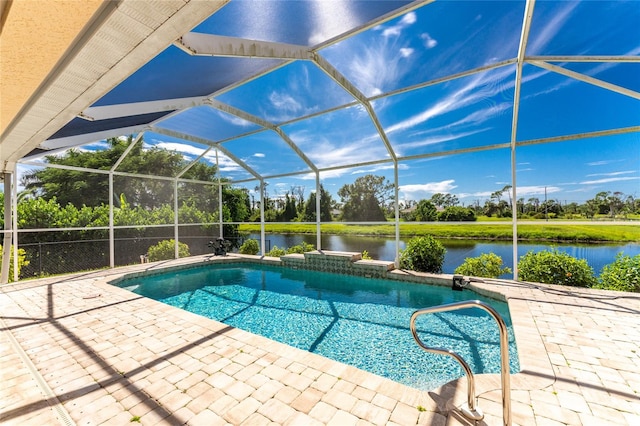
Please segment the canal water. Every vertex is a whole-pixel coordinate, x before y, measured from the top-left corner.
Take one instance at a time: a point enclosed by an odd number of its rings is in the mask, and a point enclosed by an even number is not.
[[[530,251],[536,252],[555,248],[579,259],[586,259],[588,263],[593,269],[597,277],[600,273],[602,267],[613,262],[619,252],[632,256],[640,254],[640,244],[636,243],[620,244],[590,244],[530,243],[518,242],[518,258]],[[512,243],[507,241],[461,240],[440,240],[446,248],[445,258],[443,268],[443,273],[451,273],[468,257],[477,257],[484,253],[494,253],[502,258],[504,265],[513,269],[513,254]],[[373,259],[393,261],[395,256],[395,239],[391,238],[379,237],[344,235],[322,235],[322,248],[326,250],[362,252],[366,250]],[[288,234],[266,234],[266,245],[267,251],[275,246],[282,248],[287,248],[304,242],[316,246],[316,235]],[[409,238],[400,239],[400,250],[404,249]],[[259,240],[261,236],[257,233],[251,233],[248,238]]]

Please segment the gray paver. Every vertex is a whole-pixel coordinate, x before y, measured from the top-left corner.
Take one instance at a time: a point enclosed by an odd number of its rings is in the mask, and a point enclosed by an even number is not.
[[[142,298],[106,284],[111,279],[142,267],[136,266],[81,275],[50,278],[0,287],[0,311],[2,315],[0,339],[0,423],[9,425],[58,423],[57,412],[67,412],[76,424],[124,424],[137,415],[143,424],[188,424],[192,425],[261,424],[463,424],[456,409],[466,400],[464,378],[429,392],[419,391],[323,358]],[[640,299],[622,293],[515,283],[472,283],[479,290],[508,297],[523,371],[512,376],[513,423],[518,424],[556,425],[583,424],[638,424],[640,417]],[[476,385],[486,424],[501,423],[499,379],[496,375],[478,375]],[[47,398],[39,380],[43,380],[56,397]],[[198,257],[169,262],[173,264],[203,261]]]

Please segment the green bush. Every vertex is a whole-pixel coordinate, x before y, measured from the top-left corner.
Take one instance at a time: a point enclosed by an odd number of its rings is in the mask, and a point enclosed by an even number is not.
[[[153,246],[149,247],[147,254],[148,258],[150,262],[173,259],[175,258],[175,242],[174,238],[169,240],[164,240]],[[178,250],[179,258],[186,257],[190,256],[189,248],[187,244],[180,242],[178,244]]]
[[[419,221],[436,221],[438,215],[437,210],[435,206],[431,201],[427,200],[421,200],[418,204],[415,211],[415,216],[414,220]]]
[[[526,281],[582,287],[590,287],[596,284],[596,281],[593,270],[584,259],[578,259],[565,253],[561,252],[556,249],[546,250],[535,253],[531,251],[522,256],[518,262],[519,278]]]
[[[26,250],[19,248],[18,251],[18,277],[20,277],[20,272],[23,267],[29,265],[30,261],[26,259]],[[9,282],[13,282],[14,270],[14,261],[13,263],[14,255],[14,248],[12,245],[10,256],[9,277]],[[3,248],[0,244],[0,265],[2,264],[3,254]]]
[[[278,246],[274,246],[266,255],[266,256],[273,257],[279,257],[283,256],[288,253],[287,252],[284,248],[279,248]]]
[[[255,255],[259,254],[259,245],[257,240],[253,239],[249,239],[249,240],[244,241],[244,243],[240,246],[239,251],[240,254]]]
[[[604,266],[600,274],[599,280],[595,287],[606,289],[622,291],[636,292],[640,292],[640,254],[633,257],[624,255],[623,253],[618,253],[614,262]]]
[[[458,206],[450,206],[445,208],[442,212],[438,213],[437,217],[438,221],[476,221],[477,219],[473,210],[472,209]]]
[[[297,253],[301,254],[307,252],[314,251],[315,247],[312,245],[305,242],[302,242],[301,244],[293,246],[287,249],[287,254],[293,253]]]
[[[303,254],[303,253],[315,250],[314,246],[303,241],[301,244],[290,247],[287,249],[277,247],[279,246],[274,246],[267,254],[267,256],[274,257],[280,257],[285,255],[294,253]]]
[[[502,275],[512,273],[511,269],[507,267],[502,268],[503,262],[502,258],[494,253],[483,253],[478,257],[470,258],[466,258],[463,264],[462,264],[455,269],[454,273],[469,276],[493,278],[497,278]]]
[[[400,254],[400,264],[401,268],[422,272],[441,273],[446,250],[442,244],[431,235],[416,237],[412,238],[407,244],[406,248]]]

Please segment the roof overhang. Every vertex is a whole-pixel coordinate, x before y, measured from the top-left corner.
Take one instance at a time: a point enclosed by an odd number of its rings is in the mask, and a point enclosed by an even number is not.
[[[21,107],[7,123],[3,122],[0,150],[0,158],[4,170],[11,170],[15,163],[98,100],[103,94],[121,82],[181,36],[222,7],[228,1],[174,1],[152,0],[146,1],[128,0],[108,1],[98,2],[63,2],[52,9],[59,7],[65,18],[52,23],[56,26],[70,17],[83,15],[94,10],[85,22],[81,19],[73,26],[64,31],[67,41],[57,46],[57,52],[64,51],[34,91],[24,99]],[[35,13],[45,13],[40,19],[31,15],[30,19],[37,27],[30,29],[36,38],[31,44],[37,55],[44,46],[37,41],[47,38],[47,24],[51,24],[51,18],[45,19],[46,9]],[[24,2],[14,2],[9,8],[3,3],[3,19],[19,25],[20,18],[25,12],[22,8]],[[8,43],[9,39],[17,34],[11,34],[8,27],[2,34],[2,45],[12,49],[25,49],[25,43]],[[39,1],[35,10],[43,6]],[[78,34],[71,39],[74,30]],[[2,81],[8,81],[3,74]]]

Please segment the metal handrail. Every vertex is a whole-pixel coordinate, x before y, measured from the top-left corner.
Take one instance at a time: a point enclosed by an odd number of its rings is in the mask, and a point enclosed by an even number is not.
[[[493,308],[487,304],[479,300],[470,300],[421,309],[414,312],[411,317],[410,324],[410,328],[414,338],[420,347],[429,352],[442,355],[448,355],[454,358],[463,368],[467,377],[467,406],[461,409],[463,414],[467,417],[473,420],[481,420],[484,416],[480,409],[476,407],[475,386],[475,380],[472,372],[469,366],[460,355],[450,350],[442,348],[430,347],[424,344],[417,334],[415,322],[418,316],[425,314],[457,310],[467,308],[480,308],[489,313],[498,324],[500,335],[501,373],[503,416],[503,424],[506,426],[511,426],[511,408],[508,336],[506,324],[498,312]]]

